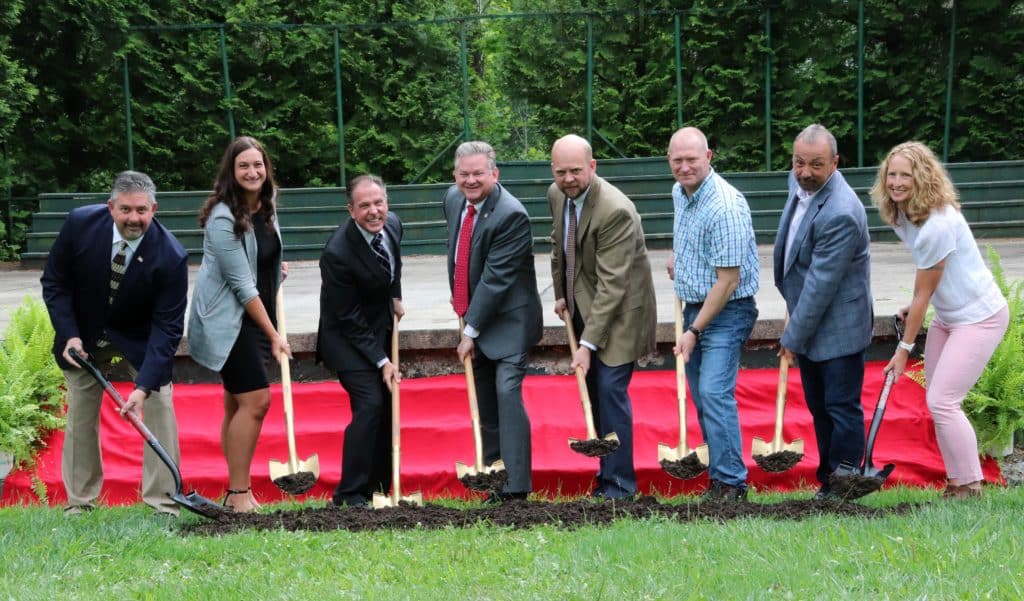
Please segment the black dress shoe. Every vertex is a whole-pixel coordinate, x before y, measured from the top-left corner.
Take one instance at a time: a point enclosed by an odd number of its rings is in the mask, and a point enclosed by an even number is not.
[[[839,500],[839,498],[830,488],[826,486],[822,486],[813,496],[813,500],[819,501],[828,500]]]
[[[370,500],[360,494],[335,496],[332,501],[335,506],[340,507],[359,507],[364,508],[372,506]]]
[[[525,492],[490,492],[483,502],[486,505],[500,504],[516,500],[526,500],[529,493]]]

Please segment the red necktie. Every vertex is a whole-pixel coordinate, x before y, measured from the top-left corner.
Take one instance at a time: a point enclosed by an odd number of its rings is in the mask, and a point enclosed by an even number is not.
[[[458,241],[454,280],[454,309],[458,316],[463,317],[468,310],[469,300],[469,287],[468,283],[472,233],[476,209],[472,204],[468,204],[465,216],[462,223]]]

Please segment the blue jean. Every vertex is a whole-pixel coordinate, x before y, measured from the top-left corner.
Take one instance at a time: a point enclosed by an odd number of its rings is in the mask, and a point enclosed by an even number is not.
[[[820,483],[827,488],[829,475],[844,461],[857,466],[861,465],[865,449],[865,427],[861,396],[864,374],[865,352],[861,351],[847,356],[816,362],[803,355],[797,355],[805,401],[813,419],[819,458],[819,464],[816,475]]]
[[[730,486],[746,488],[747,469],[743,459],[742,442],[735,391],[742,347],[750,335],[759,314],[753,296],[728,302],[710,324],[706,326],[685,367],[688,384],[693,397],[701,430],[709,449],[709,477]],[[692,324],[700,310],[700,305],[687,304],[683,314],[686,327]]]

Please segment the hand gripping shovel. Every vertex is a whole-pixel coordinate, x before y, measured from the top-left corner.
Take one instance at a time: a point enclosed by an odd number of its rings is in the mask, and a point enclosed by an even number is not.
[[[676,382],[680,438],[678,447],[659,443],[658,448],[658,457],[660,465],[671,476],[682,479],[690,479],[698,476],[707,469],[709,462],[709,452],[706,444],[701,444],[695,449],[690,449],[687,444],[686,403],[686,381],[684,361],[677,357],[676,364]],[[682,311],[681,300],[676,296],[675,301],[675,338],[678,345],[682,335]]]
[[[318,455],[314,454],[304,461],[297,460],[294,432],[292,395],[289,357],[283,352],[280,358],[280,368],[282,384],[283,403],[289,456],[287,464],[273,459],[269,460],[269,475],[274,484],[284,492],[291,495],[301,494],[309,490],[315,483],[319,475]],[[278,290],[276,302],[277,306],[278,330],[282,337],[286,337],[283,285]]]
[[[391,394],[392,450],[392,490],[390,495],[374,492],[372,500],[372,508],[377,509],[388,507],[397,507],[403,503],[423,506],[422,492],[416,492],[406,496],[402,496],[400,482],[400,395],[398,382],[392,382]],[[396,314],[393,319],[392,346],[392,354],[391,361],[396,372],[399,370],[399,344],[398,317]]]
[[[620,440],[615,432],[609,433],[602,438],[598,438],[594,423],[591,403],[582,367],[577,367],[575,371],[578,387],[585,418],[587,434],[587,440],[582,440],[574,438],[569,438],[568,444],[573,451],[589,457],[599,457],[608,455],[620,447]],[[575,356],[578,349],[571,316],[567,310],[563,310],[563,320],[565,321],[571,354]]]
[[[488,466],[484,466],[479,410],[472,363],[472,359],[467,355],[464,361],[464,366],[474,440],[475,456],[474,466],[470,466],[460,462],[456,462],[456,472],[458,478],[466,488],[483,492],[490,491],[501,491],[507,481],[507,473],[503,462],[500,458]],[[465,321],[460,317],[460,333],[465,329]]]
[[[878,431],[885,411],[889,394],[895,380],[894,371],[888,371],[872,419],[866,444],[866,451],[863,465],[858,467],[846,462],[841,463],[829,477],[829,482],[833,493],[843,500],[857,499],[880,489],[895,467],[891,462],[880,469],[873,466],[872,459],[873,449]],[[894,317],[892,322],[899,342],[902,338],[902,331],[898,319]]]
[[[777,391],[775,425],[773,440],[769,443],[758,437],[754,437],[752,444],[752,456],[756,464],[765,471],[774,473],[783,472],[792,468],[801,460],[804,454],[804,443],[802,439],[797,439],[788,444],[783,442],[783,426],[789,363],[786,357],[781,357],[780,362]]]
[[[177,466],[160,443],[134,412],[129,412],[124,415],[171,472],[174,480],[175,490],[169,497],[182,507],[199,515],[213,519],[218,519],[227,513],[224,507],[194,492],[184,494],[181,473]],[[123,408],[126,403],[121,395],[94,365],[79,355],[75,350],[71,349],[68,354],[96,379],[119,408]]]

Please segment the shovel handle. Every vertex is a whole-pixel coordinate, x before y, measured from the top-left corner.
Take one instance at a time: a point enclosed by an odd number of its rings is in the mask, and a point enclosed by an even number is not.
[[[587,433],[587,439],[592,440],[597,439],[597,433],[594,423],[591,403],[582,367],[576,366],[575,373],[582,406],[585,418]],[[562,317],[566,325],[568,342],[573,359],[578,349],[571,317],[567,309],[563,310]]]
[[[685,365],[681,357],[676,357],[676,392],[678,408],[679,434],[679,445],[677,450],[681,456],[689,451],[687,444],[686,399],[686,384]],[[675,332],[676,346],[680,345],[683,334],[682,300],[674,294]]]
[[[401,497],[400,482],[400,391],[398,382],[392,382],[391,391],[391,404],[392,448],[392,499],[396,507]],[[399,319],[397,313],[393,317],[393,327],[391,341],[391,362],[395,371],[398,372],[400,368],[399,357]]]
[[[145,440],[150,447],[170,470],[175,483],[175,494],[180,495],[183,489],[182,479],[179,468],[157,439],[135,412],[129,411],[123,415],[134,428]],[[122,396],[102,374],[98,368],[82,356],[74,349],[69,349],[69,355],[80,365],[103,387],[107,394],[119,409],[123,409],[126,403]]]
[[[463,361],[464,368],[467,385],[467,389],[473,434],[474,438],[474,459],[476,472],[481,474],[484,468],[483,459],[482,439],[480,421],[478,401],[473,370],[472,359],[467,355]],[[465,329],[465,321],[463,317],[459,317],[459,337]]]
[[[288,460],[290,473],[298,473],[298,461],[294,434],[293,413],[293,404],[289,358],[286,352],[282,352],[279,358],[279,363],[281,378],[284,415],[289,456]],[[283,285],[280,285],[276,297],[277,330],[280,336],[286,339],[287,334],[285,316]]]

